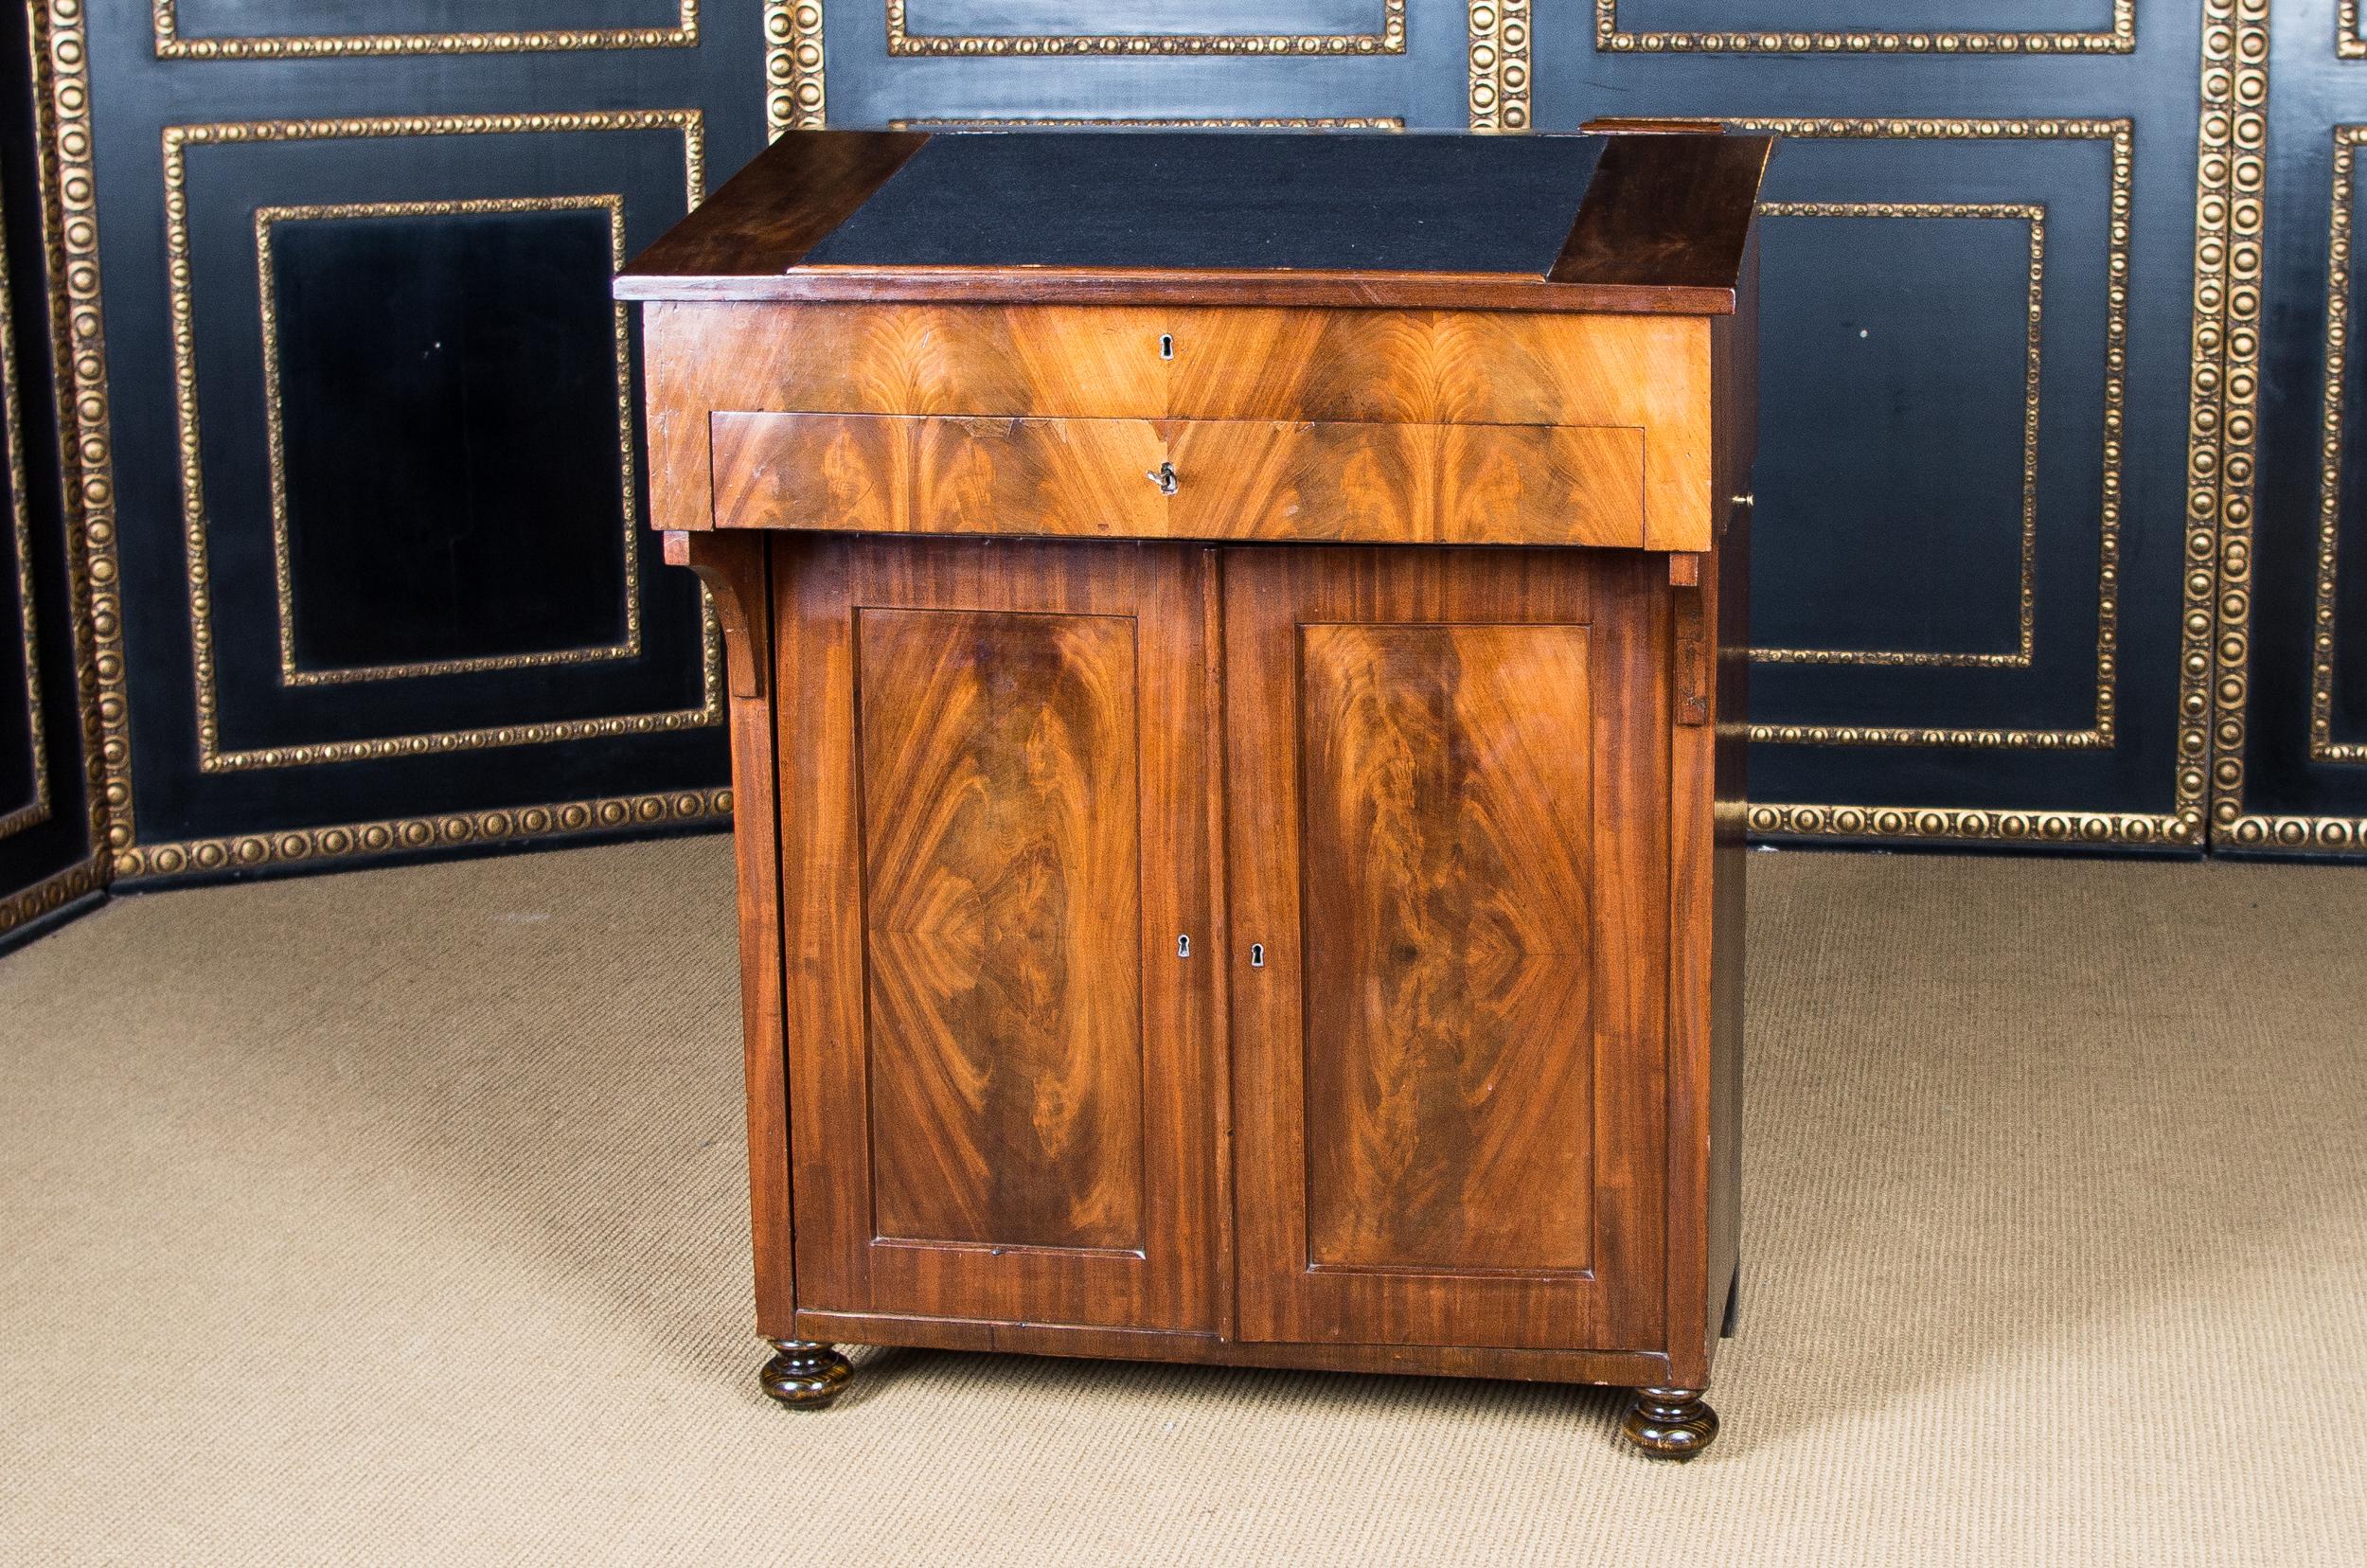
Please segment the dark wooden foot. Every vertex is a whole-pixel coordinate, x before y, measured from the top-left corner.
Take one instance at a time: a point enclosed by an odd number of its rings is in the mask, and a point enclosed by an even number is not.
[[[832,1402],[851,1381],[852,1370],[846,1359],[828,1344],[797,1340],[768,1340],[778,1352],[762,1366],[758,1380],[765,1394],[785,1405],[796,1408],[821,1408]]]
[[[1624,1434],[1640,1452],[1658,1458],[1687,1459],[1705,1450],[1718,1432],[1718,1418],[1698,1390],[1646,1388],[1639,1390],[1621,1425]]]

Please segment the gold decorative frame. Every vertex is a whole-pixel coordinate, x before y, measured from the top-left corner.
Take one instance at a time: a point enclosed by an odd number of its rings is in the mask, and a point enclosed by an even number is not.
[[[733,801],[728,787],[458,812],[216,837],[177,843],[129,847],[115,857],[115,875],[126,879],[169,878],[371,855],[446,849],[592,832],[694,825],[728,818]]]
[[[1764,217],[1931,219],[1960,218],[2020,221],[2029,224],[2027,284],[2017,650],[2011,653],[1753,648],[1753,662],[1836,665],[2029,668],[2035,657],[2038,466],[2039,426],[2046,213],[2043,204],[1984,203],[1761,202],[1757,210]]]
[[[1531,15],[1529,0],[1470,0],[1468,10],[1468,126],[1475,131],[1515,132],[1529,129],[1531,95]]]
[[[1522,131],[1531,124],[1531,43],[1529,0],[1470,0],[1468,14],[1468,125],[1478,131]],[[826,64],[821,0],[765,0],[768,137],[776,137],[785,130],[821,128],[826,122]],[[1382,129],[1382,123],[1349,119],[1337,122],[1336,128]],[[1195,120],[1190,123],[1234,123],[1229,120]],[[1156,123],[1146,121],[1093,121],[1096,123]],[[971,125],[1002,121],[962,120]]]
[[[87,818],[92,844],[113,850],[132,842],[130,743],[110,414],[96,221],[94,150],[84,0],[38,0],[29,8],[34,104],[39,144],[51,338],[63,470],[62,489],[75,622]]]
[[[2338,0],[2336,22],[2336,53],[2339,58],[2349,59],[2367,58],[2367,37],[2362,37],[2360,31],[2360,0]]]
[[[692,47],[699,44],[700,0],[676,0],[678,19],[672,27],[619,27],[486,32],[459,32],[313,36],[181,37],[177,13],[180,0],[151,0],[155,57],[164,60],[208,61],[368,56],[415,56]]]
[[[1236,116],[1125,117],[1014,116],[1010,117],[954,117],[891,119],[886,123],[890,130],[1025,128],[1077,128],[1093,127],[1135,129],[1272,129],[1323,131],[1404,131],[1402,117],[1256,117]]]
[[[106,859],[95,856],[79,862],[21,891],[0,899],[0,939],[34,920],[55,914],[79,900],[104,889],[108,882]]]
[[[2112,151],[2108,229],[2103,465],[2099,511],[2100,551],[2095,694],[2092,723],[2084,730],[1910,726],[1753,724],[1750,739],[1769,743],[2049,750],[2105,750],[2116,739],[2121,506],[2135,128],[2129,119],[1840,119],[1806,117],[1723,117],[1729,127],[1806,139],[2108,140]],[[2035,387],[2025,407],[2025,429],[2035,410]],[[2035,579],[2025,577],[2024,592],[2035,593]],[[2038,325],[2034,313],[2026,330],[2035,336]]]
[[[704,601],[703,704],[697,707],[659,712],[276,747],[235,749],[222,744],[213,641],[198,385],[191,249],[188,220],[187,154],[195,147],[249,143],[426,135],[674,129],[684,135],[687,205],[696,205],[703,193],[703,118],[698,110],[638,110],[528,115],[419,116],[368,119],[246,121],[167,126],[163,134],[167,252],[200,772],[220,773],[285,768],[400,756],[417,756],[693,728],[721,722],[722,705],[720,638],[711,602]]]
[[[2317,761],[2352,763],[2367,762],[2367,742],[2335,740],[2333,730],[2341,464],[2345,438],[2344,409],[2351,329],[2350,294],[2353,251],[2353,187],[2357,148],[2367,139],[2367,125],[2351,124],[2333,127],[2333,168],[2323,347],[2323,396],[2318,555],[2313,615],[2310,757]]]
[[[2240,639],[2249,612],[2249,497],[2258,346],[2258,201],[2265,182],[2266,0],[2204,0],[2188,470],[2190,470],[2176,774],[2172,809],[2164,813],[1803,805],[1752,807],[1753,830],[1827,838],[1932,839],[2086,846],[2200,846],[2207,809],[2229,843],[2337,849],[2367,845],[2353,819],[2241,817],[2242,662],[2240,641],[2227,661],[2218,636],[2222,608]],[[154,875],[165,851],[195,846],[134,845],[105,341],[97,240],[85,0],[37,0],[33,7],[37,110],[42,129],[55,355],[64,440],[68,449],[70,558],[85,609],[86,658],[81,659],[94,825],[125,875]],[[767,0],[768,76],[774,126],[820,123],[824,116],[819,0]],[[294,858],[336,859],[322,841],[333,829],[303,834],[305,854]],[[281,857],[268,836],[205,842],[258,846],[257,864]],[[2223,528],[2220,493],[2228,489],[2239,510]],[[413,819],[438,832],[459,818]],[[2231,691],[2216,679],[2231,670],[2238,683]],[[64,874],[100,881],[93,867]],[[2222,583],[2239,596],[2219,604]]]
[[[767,134],[770,140],[789,129],[819,129],[826,123],[825,52],[822,0],[764,0],[767,92]]]
[[[2135,0],[2112,0],[2111,27],[2104,31],[2024,31],[1958,30],[1894,32],[1880,29],[1625,32],[1618,27],[1618,0],[1594,0],[1595,44],[1599,51],[1682,54],[1745,53],[1771,54],[1852,53],[1957,54],[2073,54],[2133,53],[2136,45]]]
[[[15,559],[31,776],[31,796],[24,805],[0,811],[0,839],[48,821],[53,808],[40,677],[39,631],[35,611],[30,515],[27,504],[27,471],[25,453],[12,283],[4,243],[0,243],[0,415],[9,492],[10,532]]]
[[[906,0],[885,0],[886,50],[891,57],[947,56],[1174,56],[1203,55],[1331,56],[1401,54],[1406,50],[1406,0],[1382,0],[1382,28],[1376,34],[1159,34],[949,35],[913,33],[906,28]]]
[[[2205,0],[2197,258],[2196,376],[2188,478],[2184,670],[2203,682],[2197,714],[2209,727],[2188,755],[2197,773],[2207,767],[2213,843],[2234,848],[2346,853],[2367,852],[2367,818],[2248,812],[2244,808],[2263,280],[2269,29],[2268,0]]]
[[[295,650],[295,601],[285,461],[284,417],[273,249],[273,228],[289,222],[599,209],[608,215],[612,273],[623,270],[627,258],[623,198],[618,194],[575,196],[346,204],[259,207],[255,218],[275,571],[277,596],[280,672],[283,686],[305,686],[581,664],[636,657],[643,650],[638,575],[640,527],[630,318],[625,303],[613,302],[613,358],[622,490],[622,574],[625,635],[616,642],[582,648],[324,669],[300,668]]]
[[[2182,612],[2189,637],[2180,669],[2178,760],[2170,811],[2159,812],[1806,803],[1750,805],[1743,813],[1748,831],[1806,838],[1939,840],[2040,846],[2201,848],[2204,843],[2210,668],[2192,658],[2192,633],[2199,615],[2206,652],[2213,597],[2210,579],[2188,574]],[[1793,123],[1855,129],[1825,130],[1824,134],[2060,137],[2110,127],[2116,155],[2112,223],[2117,242],[2124,247],[2131,210],[2126,173],[2133,131],[2128,120],[1947,121],[1837,121]],[[2201,416],[2218,383],[2198,352],[2191,384],[2198,415],[2190,429],[2190,465],[2214,466],[2205,452],[2216,436]],[[2198,193],[2209,200],[2216,135],[2210,98],[2214,40],[2206,29],[2202,172]],[[2219,295],[2208,293],[2199,263],[2195,304],[2198,343],[2207,321],[2215,330]],[[2107,407],[2106,437],[2116,460],[2123,436],[2123,410],[2115,401]],[[2116,547],[2105,554],[2101,584],[2117,607],[2118,563]],[[2124,248],[2110,286],[2125,309],[2128,278]],[[2109,675],[2117,657],[2116,646],[2100,644],[2100,674]],[[2198,259],[2209,236],[2206,212],[2198,212]],[[2126,342],[2114,342],[2108,349],[2114,364],[2125,362]],[[2118,492],[2107,492],[2108,504],[2117,515]],[[2211,537],[2207,527],[2202,535],[2206,561]]]

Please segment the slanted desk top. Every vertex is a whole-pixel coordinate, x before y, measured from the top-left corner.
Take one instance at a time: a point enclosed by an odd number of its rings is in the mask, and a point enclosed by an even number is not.
[[[786,134],[617,277],[619,298],[1314,305],[1721,314],[1734,311],[1754,197],[1771,144],[1768,137],[1700,134],[1483,136],[1427,134],[816,132]]]

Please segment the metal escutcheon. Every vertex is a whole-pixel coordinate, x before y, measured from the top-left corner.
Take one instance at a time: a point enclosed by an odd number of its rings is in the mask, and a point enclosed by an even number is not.
[[[1163,494],[1171,495],[1177,492],[1180,481],[1171,461],[1162,463],[1158,469],[1147,472],[1147,476],[1158,485]]]

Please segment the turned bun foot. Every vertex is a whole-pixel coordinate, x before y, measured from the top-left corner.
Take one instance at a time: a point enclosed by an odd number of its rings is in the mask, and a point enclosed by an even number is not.
[[[830,1404],[851,1381],[852,1370],[848,1361],[828,1344],[797,1340],[768,1340],[778,1352],[762,1366],[758,1379],[764,1394],[787,1406],[797,1408],[820,1408]]]
[[[1648,1388],[1639,1390],[1621,1425],[1628,1440],[1647,1456],[1682,1460],[1692,1457],[1707,1448],[1718,1432],[1718,1417],[1697,1390]]]

